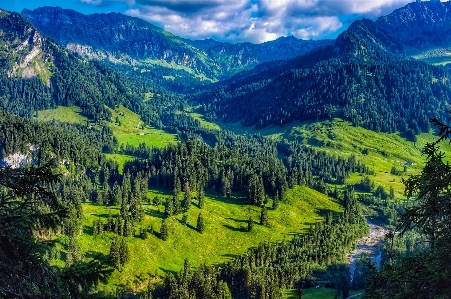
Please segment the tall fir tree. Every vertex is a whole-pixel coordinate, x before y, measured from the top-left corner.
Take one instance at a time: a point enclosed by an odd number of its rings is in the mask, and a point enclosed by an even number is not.
[[[260,222],[261,225],[267,225],[269,224],[268,219],[267,210],[266,206],[263,206],[261,211]]]
[[[110,248],[109,262],[111,266],[116,268],[118,269],[120,265],[120,247],[119,243],[118,238],[114,238],[112,241]]]
[[[123,267],[130,259],[130,254],[127,242],[126,241],[124,237],[121,242],[121,244],[119,250],[120,263]]]
[[[203,188],[200,188],[197,195],[198,203],[200,209],[203,209],[205,203],[204,192]]]
[[[165,219],[163,219],[161,224],[160,231],[160,238],[165,241],[168,239],[169,235],[168,227]]]
[[[196,225],[197,230],[199,233],[203,233],[203,232],[205,228],[204,221],[202,213],[199,213],[197,220],[197,227]]]
[[[165,211],[164,211],[166,218],[167,218],[173,215],[174,213],[174,209],[173,202],[172,198],[167,198],[166,200],[165,207]]]
[[[185,213],[188,212],[189,209],[191,205],[191,197],[189,184],[188,182],[185,184],[184,193],[183,210]]]

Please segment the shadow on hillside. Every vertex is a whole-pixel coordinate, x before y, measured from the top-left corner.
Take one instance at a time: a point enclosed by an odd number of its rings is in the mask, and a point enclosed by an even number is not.
[[[84,234],[93,235],[93,228],[90,226],[85,225],[83,228],[83,232]]]
[[[146,209],[145,212],[146,215],[158,218],[164,218],[164,213],[159,211],[160,210]]]
[[[176,219],[180,224],[189,228],[193,230],[197,231],[197,228],[192,225],[188,223],[183,223],[182,220],[178,219]]]
[[[221,256],[226,257],[232,259],[234,259],[240,256],[241,255],[235,254],[224,254]]]
[[[85,257],[89,259],[93,259],[101,261],[103,263],[108,263],[109,259],[109,255],[104,254],[100,252],[92,251],[88,251],[85,255]]]
[[[321,216],[322,217],[326,217],[330,212],[332,216],[334,216],[338,213],[335,211],[334,211],[326,209],[315,209],[315,213]]]
[[[230,220],[231,220],[237,223],[246,223],[249,221],[247,220],[237,219],[228,217],[228,218],[225,219]]]
[[[107,218],[111,215],[110,214],[104,213],[100,214],[93,214],[91,215],[99,218],[109,219]]]
[[[158,268],[166,274],[170,274],[170,273],[174,275],[177,274],[177,271],[170,270],[160,267]]]
[[[247,232],[247,227],[237,227],[239,228],[230,225],[224,224],[223,226],[233,231],[242,232]]]

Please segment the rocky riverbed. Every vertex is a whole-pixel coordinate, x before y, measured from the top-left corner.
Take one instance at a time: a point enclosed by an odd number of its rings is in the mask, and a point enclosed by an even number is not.
[[[371,263],[376,265],[380,265],[382,257],[382,251],[383,239],[388,232],[387,229],[372,222],[371,219],[367,218],[367,222],[370,227],[370,234],[357,242],[357,249],[347,255],[347,260],[350,267],[351,280],[352,282],[354,272],[356,268],[357,263],[359,259],[362,255],[366,255],[370,259]]]

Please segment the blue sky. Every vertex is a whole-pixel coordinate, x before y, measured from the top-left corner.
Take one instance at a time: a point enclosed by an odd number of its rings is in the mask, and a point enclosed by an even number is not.
[[[349,26],[352,21],[363,18],[373,19],[391,12],[395,9],[403,6],[413,0],[0,0],[0,8],[12,11],[20,11],[24,8],[32,9],[42,6],[59,6],[65,8],[73,9],[85,14],[115,12],[120,12],[124,14],[141,18],[161,27],[181,37],[196,39],[212,38],[223,41],[236,42],[243,42],[247,41],[257,43],[273,40],[281,36],[293,35],[298,38],[311,39],[333,38]]]

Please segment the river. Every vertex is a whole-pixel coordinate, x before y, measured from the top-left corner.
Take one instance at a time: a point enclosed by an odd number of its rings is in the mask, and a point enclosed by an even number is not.
[[[372,264],[379,266],[381,262],[382,258],[382,252],[383,240],[384,236],[388,233],[387,229],[372,222],[370,218],[367,217],[367,222],[370,227],[370,234],[357,242],[357,249],[347,255],[347,261],[350,266],[351,282],[352,283],[353,278],[357,263],[360,257],[364,254],[369,257]]]

